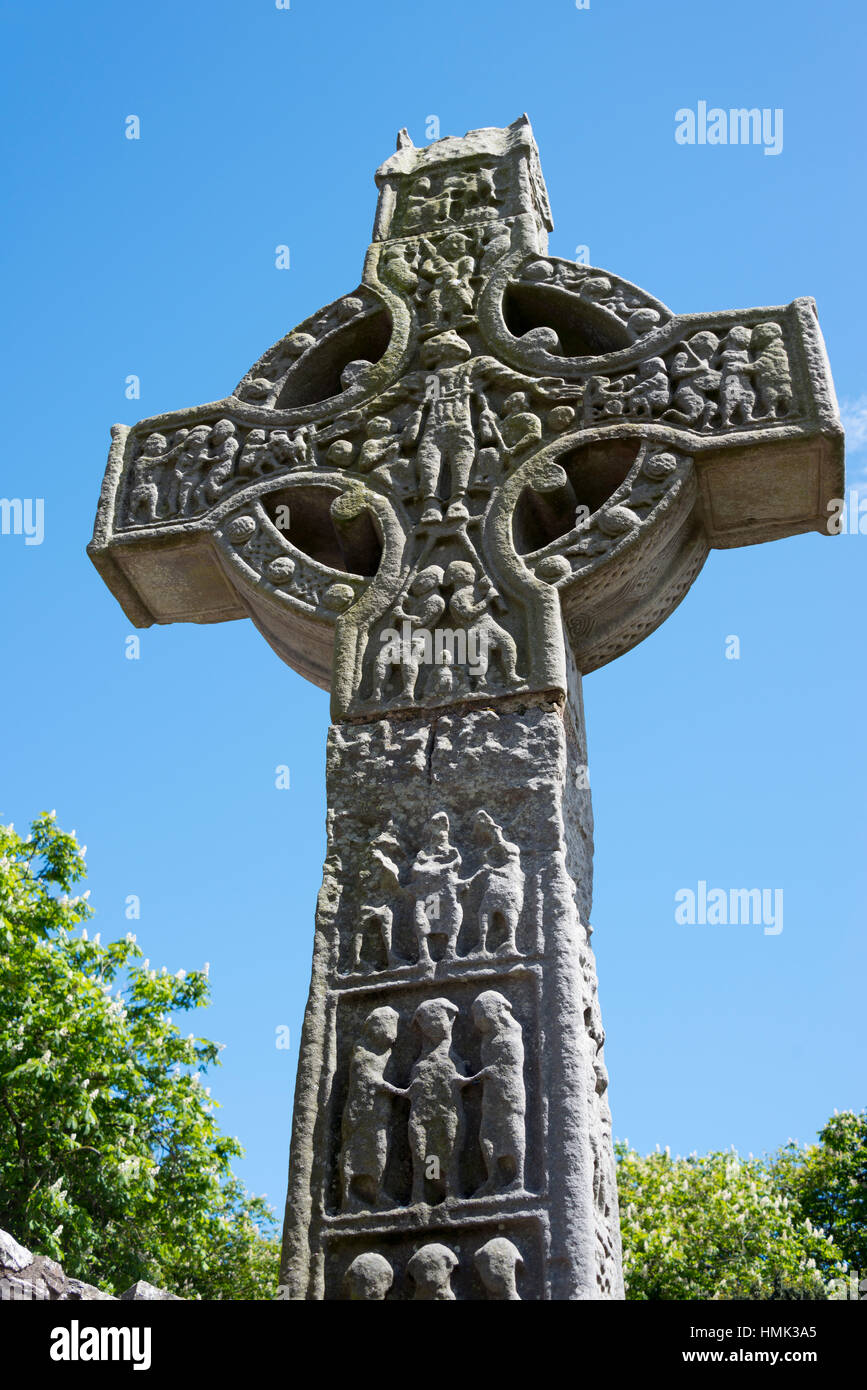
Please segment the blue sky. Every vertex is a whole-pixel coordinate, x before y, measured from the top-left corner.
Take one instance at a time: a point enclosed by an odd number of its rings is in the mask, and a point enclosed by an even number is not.
[[[209,960],[215,1003],[195,1026],[227,1044],[214,1084],[224,1127],[245,1143],[244,1180],[282,1208],[298,1035],[309,977],[313,915],[324,850],[326,695],[283,666],[248,622],[148,629],[137,662],[124,657],[131,626],[85,556],[112,424],[223,397],[274,339],[358,282],[375,206],[373,174],[405,124],[418,145],[433,114],[444,136],[531,115],[554,210],[553,255],[589,245],[591,261],[637,283],[681,313],[816,299],[851,437],[848,467],[853,486],[867,471],[867,385],[864,356],[864,15],[858,3],[733,0],[712,8],[687,0],[593,0],[586,11],[565,0],[408,3],[347,0],[204,0],[26,5],[2,4],[6,38],[2,132],[6,177],[3,496],[45,499],[44,543],[0,535],[3,754],[0,815],[20,826],[45,807],[88,843],[91,893],[103,939],[126,932],[126,896],[141,897],[137,935],[153,965],[189,969]],[[686,600],[657,634],[585,682],[597,843],[594,921],[616,1133],[641,1148],[764,1150],[793,1137],[807,1141],[833,1109],[864,1106],[865,664],[862,607],[867,536],[809,536],[712,555]],[[784,889],[784,931],[676,924],[675,892],[698,885]],[[698,104],[783,109],[784,148],[681,146],[674,140],[676,110]],[[291,270],[275,269],[275,246],[290,245]],[[141,378],[141,400],[124,397],[129,374]],[[290,766],[290,789],[275,788],[276,765]],[[140,140],[123,136],[129,114],[141,118]],[[740,637],[740,660],[725,659],[728,636]],[[292,1049],[274,1046],[288,1024]]]

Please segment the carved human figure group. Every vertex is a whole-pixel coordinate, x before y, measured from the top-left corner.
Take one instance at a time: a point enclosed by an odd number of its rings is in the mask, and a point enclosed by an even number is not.
[[[403,1088],[384,1078],[402,1022],[396,1010],[387,1005],[373,1010],[365,1020],[350,1056],[346,1097],[341,1122],[342,1143],[340,1155],[341,1207],[344,1212],[390,1208],[396,1204],[383,1188],[394,1125],[393,1101],[398,1098],[409,1101],[408,1139],[412,1165],[411,1205],[461,1198],[460,1169],[464,1146],[463,1090],[478,1083],[482,1087],[479,1140],[486,1176],[473,1197],[523,1190],[525,1146],[524,1050],[522,1028],[505,996],[491,989],[478,994],[471,1007],[472,1024],[481,1036],[481,1068],[470,1075],[454,1049],[452,1034],[458,1007],[444,996],[427,1000],[417,1007],[410,1022],[420,1036],[420,1051]]]
[[[411,1290],[408,1296],[411,1301],[455,1301],[457,1297],[451,1286],[451,1279],[460,1262],[451,1247],[438,1243],[429,1243],[420,1247],[410,1258],[406,1267]],[[517,1286],[517,1273],[524,1263],[522,1255],[514,1243],[501,1235],[487,1241],[474,1252],[472,1259],[473,1267],[488,1297],[510,1301],[521,1301]],[[345,1272],[343,1284],[350,1301],[382,1301],[386,1299],[394,1282],[394,1271],[389,1261],[379,1252],[366,1252],[355,1257]]]
[[[458,943],[464,919],[464,900],[471,891],[477,903],[475,943],[465,952],[466,958],[518,954],[517,931],[523,909],[525,880],[518,847],[504,836],[503,830],[483,808],[472,815],[473,854],[481,861],[472,873],[461,878],[462,856],[452,841],[448,814],[438,811],[427,821],[419,848],[403,871],[398,862],[404,852],[391,823],[371,841],[362,877],[365,892],[356,927],[350,938],[347,973],[374,971],[378,959],[388,969],[407,964],[395,951],[394,934],[395,908],[405,904],[411,918],[416,947],[416,963],[432,969],[436,963],[431,947],[437,948],[437,959],[447,962],[458,959]]]
[[[425,565],[410,581],[405,595],[394,603],[387,627],[379,633],[379,646],[374,648],[369,700],[379,703],[390,700],[405,703],[421,697],[445,697],[487,688],[490,663],[496,663],[496,680],[506,688],[520,686],[516,640],[493,615],[491,608],[503,601],[487,575],[478,576],[474,563],[456,558],[444,569],[439,564]]]
[[[585,419],[590,425],[624,417],[666,421],[705,433],[715,428],[730,429],[761,421],[772,421],[789,416],[793,405],[793,384],[781,325],[769,321],[752,326],[734,324],[722,338],[713,330],[700,330],[678,345],[668,362],[661,356],[647,357],[634,372],[615,378],[600,375],[590,378],[585,398]]]

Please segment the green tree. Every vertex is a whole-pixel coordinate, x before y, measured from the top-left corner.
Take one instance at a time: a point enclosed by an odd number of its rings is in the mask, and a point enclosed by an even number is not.
[[[773,1161],[775,1179],[780,1190],[797,1203],[804,1216],[814,1225],[822,1228],[832,1237],[851,1267],[867,1279],[867,1109],[858,1114],[850,1111],[833,1115],[818,1134],[819,1142],[802,1148],[791,1142],[778,1151]]]
[[[187,1298],[234,1299],[271,1297],[276,1289],[276,1253],[271,1212],[262,1199],[249,1196],[232,1172],[231,1161],[243,1153],[237,1141],[220,1133],[203,1073],[219,1062],[220,1044],[180,1032],[171,1015],[207,1005],[210,990],[204,971],[153,971],[132,934],[105,946],[82,925],[93,915],[86,894],[73,896],[70,889],[85,876],[84,852],[73,835],[61,833],[51,812],[38,817],[25,840],[10,827],[0,827],[0,1224],[23,1244],[62,1263],[66,1272],[117,1294],[141,1277]]]
[[[843,1253],[831,1238],[804,1216],[795,1198],[786,1194],[777,1182],[772,1166],[761,1160],[740,1158],[734,1151],[673,1159],[668,1151],[643,1156],[619,1142],[616,1151],[627,1298],[642,1300],[826,1298],[832,1281],[843,1273]]]

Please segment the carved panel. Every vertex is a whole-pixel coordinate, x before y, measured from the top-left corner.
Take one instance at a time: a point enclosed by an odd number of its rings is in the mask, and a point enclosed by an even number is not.
[[[584,419],[588,426],[626,419],[659,420],[704,434],[786,422],[799,414],[783,326],[769,319],[752,325],[736,324],[718,333],[709,328],[696,331],[663,355],[651,355],[625,374],[592,376],[588,382],[584,402]]]
[[[507,1216],[495,1222],[483,1220],[463,1228],[433,1225],[422,1235],[411,1236],[378,1229],[346,1236],[330,1231],[326,1247],[325,1298],[358,1301],[536,1301],[544,1295],[547,1235],[546,1222],[541,1214],[529,1216]]]
[[[337,1057],[333,1088],[326,1206],[333,1215],[445,1204],[450,1208],[511,1193],[542,1190],[537,1029],[539,981],[532,971],[521,970],[451,978],[428,985],[340,991],[335,1018]],[[530,1162],[526,1164],[528,1129],[534,1134]]]

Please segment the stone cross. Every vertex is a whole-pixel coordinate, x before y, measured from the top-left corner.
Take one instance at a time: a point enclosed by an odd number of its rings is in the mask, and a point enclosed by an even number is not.
[[[623,1297],[617,1204],[603,1040],[589,930],[593,838],[580,679],[652,633],[688,592],[709,551],[826,528],[828,499],[842,495],[842,434],[814,301],[682,317],[614,274],[546,255],[550,207],[527,118],[504,129],[484,129],[415,149],[405,132],[379,171],[376,220],[359,287],[310,317],[262,356],[225,400],[115,428],[90,555],[134,625],[250,617],[283,661],[333,694],[327,756],[328,838],[294,1108],[281,1289],[290,1299],[559,1300]]]

